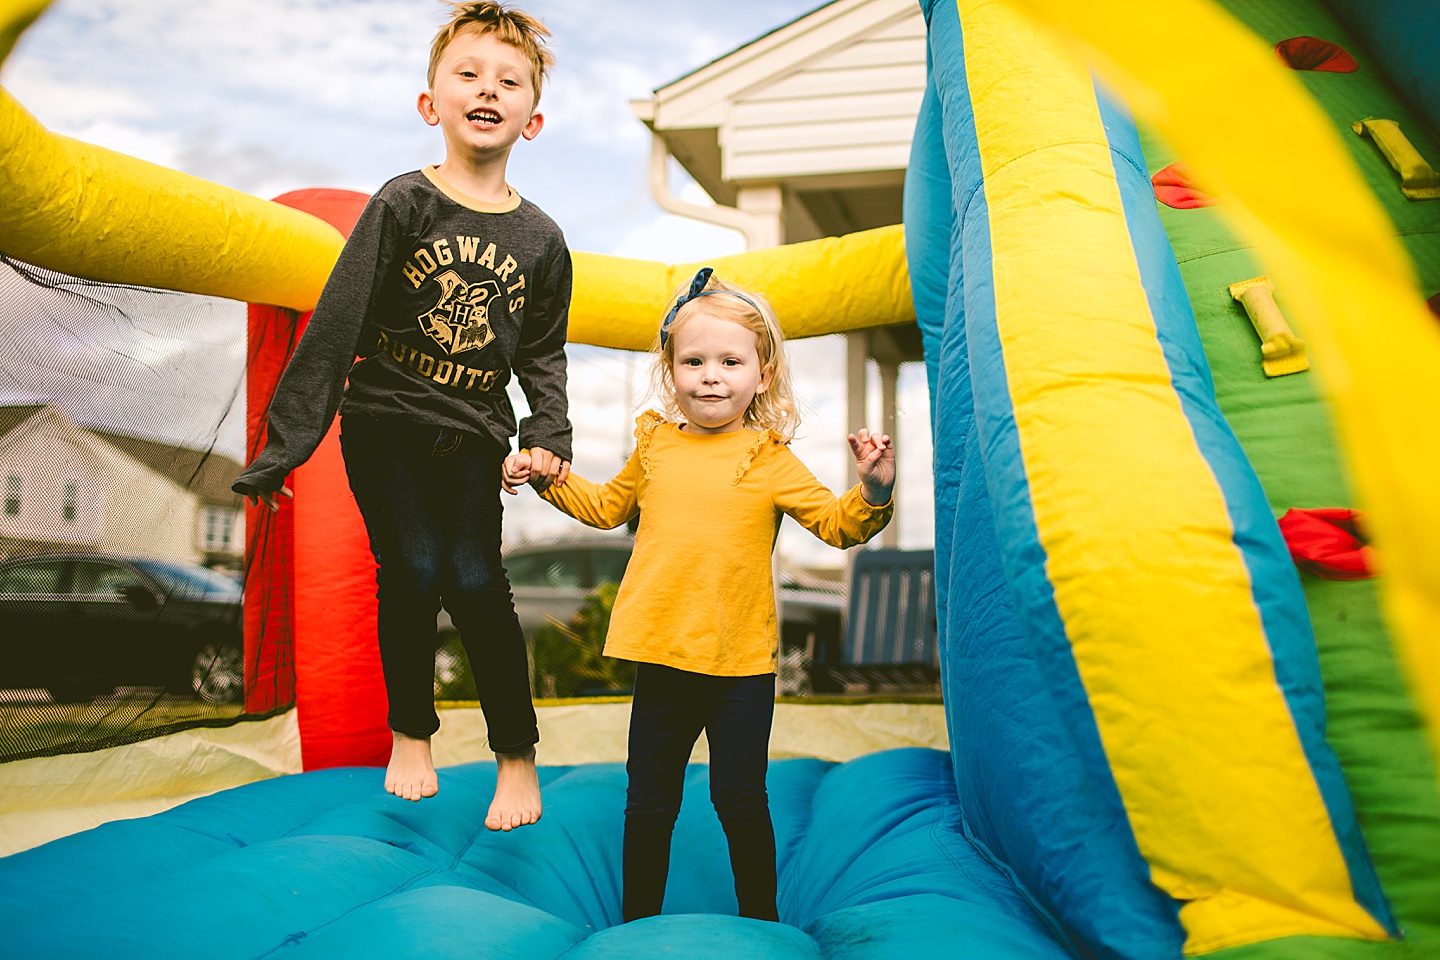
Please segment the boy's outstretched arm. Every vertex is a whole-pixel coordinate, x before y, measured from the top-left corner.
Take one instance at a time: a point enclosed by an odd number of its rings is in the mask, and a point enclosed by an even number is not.
[[[847,438],[856,462],[857,472],[862,484],[862,497],[873,506],[881,506],[890,502],[896,474],[894,446],[889,436],[873,434],[863,428],[856,434],[850,434]]]
[[[572,426],[568,418],[566,342],[572,279],[572,267],[568,249],[557,241],[545,266],[533,278],[518,345],[512,361],[512,369],[527,399],[531,413],[518,424],[518,448],[530,451],[532,476],[548,477],[552,481],[560,480],[559,465],[550,463],[553,457],[567,464],[572,455]]]
[[[360,216],[332,271],[313,314],[281,376],[268,407],[265,446],[232,484],[233,491],[273,506],[275,493],[281,490],[285,478],[310,457],[328,431],[338,409],[349,372],[363,346],[360,338],[377,300],[380,283],[393,256],[397,229],[395,217],[383,200],[372,198]]]

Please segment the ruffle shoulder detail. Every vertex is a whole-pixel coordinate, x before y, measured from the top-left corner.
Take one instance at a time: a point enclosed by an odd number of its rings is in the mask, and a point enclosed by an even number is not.
[[[651,478],[651,469],[650,450],[655,430],[666,421],[662,414],[654,410],[649,410],[637,417],[634,434],[636,445],[636,451],[640,459],[646,480]]]
[[[786,442],[780,434],[773,430],[757,431],[737,465],[735,474],[731,481],[731,485],[738,485],[750,468],[756,456],[772,442],[779,445],[784,446]]]

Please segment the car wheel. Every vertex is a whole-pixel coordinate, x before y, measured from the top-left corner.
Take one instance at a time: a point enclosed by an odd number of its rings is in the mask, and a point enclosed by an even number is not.
[[[232,641],[212,640],[204,643],[194,655],[190,663],[188,688],[190,692],[207,704],[230,704],[240,702],[243,696],[244,676],[244,661],[243,646]]]

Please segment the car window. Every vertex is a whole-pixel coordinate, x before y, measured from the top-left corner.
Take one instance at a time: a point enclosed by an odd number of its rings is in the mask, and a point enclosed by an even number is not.
[[[593,552],[594,579],[595,585],[606,583],[617,583],[621,581],[630,557],[630,551],[622,549],[598,548]]]
[[[115,564],[86,560],[76,562],[73,583],[71,592],[77,594],[115,596],[121,595],[124,588],[132,586],[140,586],[149,589],[135,572],[125,567]]]
[[[42,561],[11,566],[0,572],[0,594],[60,594],[66,561]]]
[[[527,554],[509,558],[506,563],[507,574],[512,586],[522,587],[578,588],[582,587],[581,555],[577,552],[563,552],[553,551]]]

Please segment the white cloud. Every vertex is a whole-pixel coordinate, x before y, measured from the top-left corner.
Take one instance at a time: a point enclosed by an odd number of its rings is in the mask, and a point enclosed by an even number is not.
[[[741,252],[745,249],[744,240],[737,231],[673,215],[662,214],[643,226],[630,230],[615,245],[610,252],[618,256],[672,263],[683,263]]]
[[[554,80],[546,89],[542,98],[542,108],[553,135],[565,136],[581,144],[602,146],[611,150],[621,146],[632,149],[648,148],[649,134],[630,109],[628,100],[645,95],[648,70],[634,62],[609,57],[598,60],[585,60],[569,69],[558,69]]]
[[[154,99],[144,96],[137,87],[125,84],[98,85],[75,76],[60,62],[27,58],[17,53],[6,61],[3,74],[4,84],[14,97],[52,129],[62,132],[107,121],[119,125],[154,122],[163,119],[163,111]]]
[[[295,188],[297,183],[330,185],[339,182],[342,176],[337,168],[305,157],[297,157],[284,151],[283,145],[278,149],[255,143],[232,143],[219,128],[203,128],[180,149],[176,158],[176,166],[194,175],[262,197],[270,198]]]

